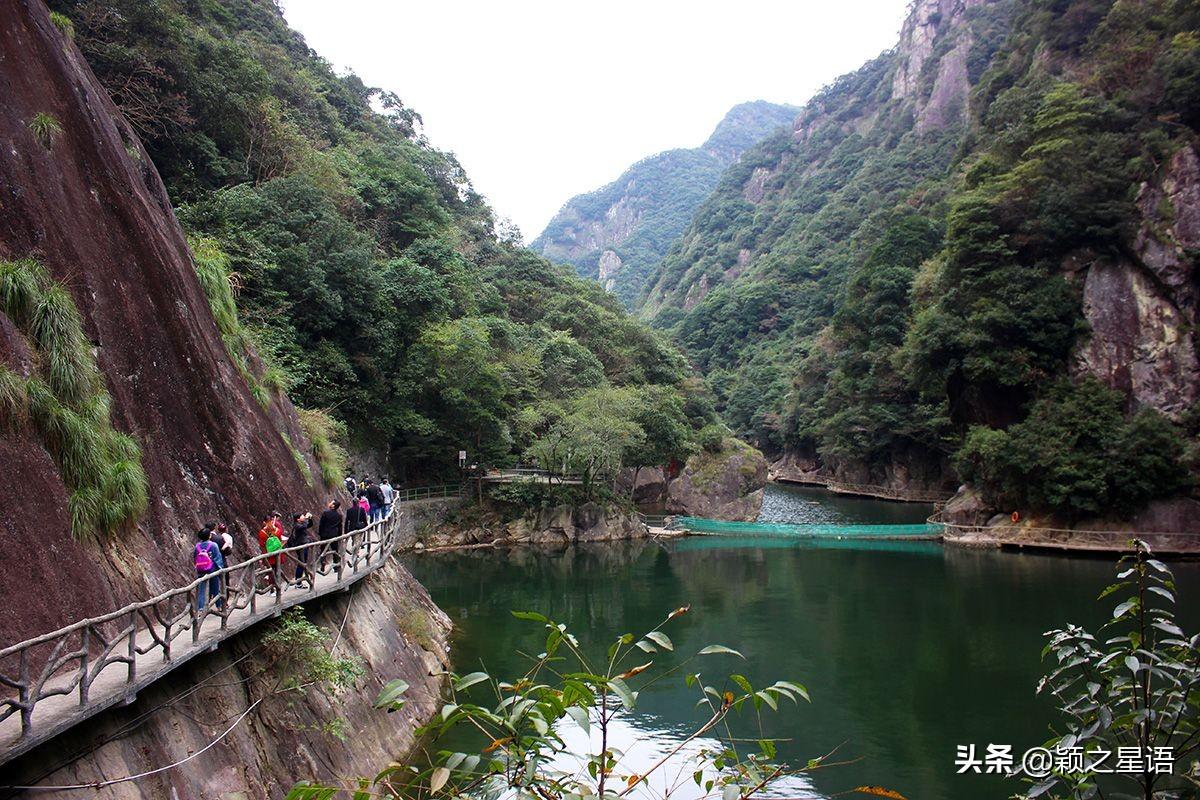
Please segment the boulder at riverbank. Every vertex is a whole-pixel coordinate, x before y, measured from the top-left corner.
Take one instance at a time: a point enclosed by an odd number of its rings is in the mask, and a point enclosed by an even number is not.
[[[717,453],[704,450],[690,457],[678,477],[668,482],[665,506],[668,513],[724,520],[755,521],[762,506],[764,489],[767,481],[768,463],[758,450],[733,437],[727,437]]]

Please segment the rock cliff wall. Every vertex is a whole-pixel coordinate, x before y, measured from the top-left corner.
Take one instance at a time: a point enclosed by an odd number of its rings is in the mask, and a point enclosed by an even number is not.
[[[240,553],[258,552],[250,528],[269,509],[314,509],[321,499],[308,453],[309,448],[288,398],[276,394],[266,409],[256,401],[225,349],[164,187],[145,151],[67,35],[54,25],[42,0],[3,0],[0,14],[0,259],[35,259],[70,292],[111,399],[113,425],[138,441],[150,490],[149,508],[136,522],[110,537],[73,540],[64,481],[40,436],[30,426],[6,424],[0,432],[0,548],[6,553],[6,577],[0,584],[0,647],[180,585],[193,576],[189,555],[193,532],[208,518],[229,521]],[[428,673],[444,661],[445,620],[406,572],[390,565],[345,597],[317,604],[311,611],[324,628],[343,628],[338,652],[362,660],[367,676],[355,691],[332,697],[316,692],[270,699],[217,747],[176,770],[134,783],[117,784],[87,796],[142,798],[281,797],[296,778],[368,774],[412,744],[408,723],[430,709],[437,681]],[[150,688],[129,708],[107,712],[9,765],[6,783],[71,784],[143,772],[199,751],[264,690],[255,673],[262,625]],[[419,697],[400,719],[379,714],[368,707],[382,680],[403,676]],[[32,368],[33,350],[13,323],[0,313],[0,364],[25,377]],[[349,722],[352,747],[316,730],[337,716]]]
[[[191,533],[209,518],[228,520],[238,533],[240,547],[250,548],[249,526],[270,508],[312,508],[320,500],[310,474],[302,475],[282,432],[303,451],[308,449],[290,403],[277,396],[268,410],[257,403],[227,354],[160,179],[138,141],[68,37],[54,26],[41,0],[8,0],[0,4],[0,193],[0,259],[35,258],[68,289],[79,310],[112,401],[113,425],[138,441],[150,487],[150,507],[134,527],[110,540],[73,541],[63,480],[39,437],[25,426],[0,434],[0,493],[5,509],[0,546],[9,555],[8,578],[0,584],[0,604],[25,610],[0,619],[0,641],[11,643],[178,584],[191,573],[187,555]],[[29,370],[21,354],[29,352],[16,329],[0,314],[0,361],[19,373]],[[39,113],[52,117],[62,129],[44,145],[30,125]],[[71,591],[40,592],[45,587],[72,587]]]

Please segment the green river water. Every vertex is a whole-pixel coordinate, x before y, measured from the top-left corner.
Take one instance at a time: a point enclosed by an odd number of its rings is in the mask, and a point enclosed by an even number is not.
[[[732,536],[592,545],[564,550],[533,549],[426,554],[411,558],[410,567],[454,622],[453,659],[460,673],[482,668],[502,678],[521,674],[528,662],[514,651],[538,652],[543,637],[536,625],[514,619],[510,610],[537,610],[568,624],[581,639],[604,645],[619,633],[648,631],[675,607],[691,604],[691,612],[667,626],[680,655],[716,642],[743,652],[747,663],[730,656],[707,656],[697,663],[710,682],[739,671],[756,684],[785,678],[807,685],[813,702],[765,715],[765,735],[783,738],[779,756],[796,765],[833,750],[855,763],[788,780],[778,796],[824,798],[865,783],[887,786],[914,800],[985,800],[1010,796],[1021,785],[994,775],[955,774],[956,745],[1011,744],[1017,755],[1045,740],[1053,708],[1035,693],[1044,631],[1072,622],[1098,627],[1119,598],[1097,602],[1093,599],[1114,577],[1113,560],[964,550],[927,542],[808,540]],[[628,750],[632,765],[647,764],[701,720],[695,694],[680,678],[657,683],[641,694],[637,709],[620,720],[617,746]],[[834,496],[822,490],[769,487],[761,522],[905,524],[924,520],[928,507]],[[1177,563],[1181,622],[1194,631],[1199,611],[1200,564]],[[691,783],[679,797],[698,796]]]

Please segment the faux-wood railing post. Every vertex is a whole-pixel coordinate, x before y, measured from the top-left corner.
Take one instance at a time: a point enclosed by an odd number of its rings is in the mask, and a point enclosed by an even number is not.
[[[345,568],[345,558],[347,538],[343,534],[334,544],[334,553],[336,560],[336,578],[339,583],[343,580]]]
[[[229,599],[230,595],[229,590],[229,583],[230,573],[226,572],[220,576],[221,586],[221,605],[219,610],[221,622],[219,628],[223,631],[227,630],[227,625],[229,613]]]
[[[30,698],[29,655],[29,649],[21,650],[19,669],[19,696],[22,731],[22,738],[29,734],[32,724],[32,717],[33,703]]]
[[[131,611],[128,638],[127,652],[128,662],[127,683],[133,683],[136,679],[137,672],[136,667],[136,657],[137,611]]]
[[[193,644],[198,643],[199,637],[201,620],[203,619],[203,614],[207,614],[208,607],[212,602],[212,598],[209,598],[209,602],[203,611],[197,608],[197,600],[200,586],[188,592],[189,607],[192,631],[192,640]]]
[[[79,702],[80,706],[86,706],[88,701],[89,678],[90,634],[90,627],[84,627],[81,632],[81,650],[79,696]]]

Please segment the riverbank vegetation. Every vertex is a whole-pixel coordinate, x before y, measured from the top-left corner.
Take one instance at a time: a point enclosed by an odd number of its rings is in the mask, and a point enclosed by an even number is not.
[[[405,475],[457,474],[455,456],[464,448],[474,463],[503,464],[515,460],[551,431],[580,433],[580,399],[599,393],[632,409],[631,394],[674,398],[657,405],[669,418],[663,424],[674,431],[679,407],[702,408],[701,390],[685,381],[688,366],[663,337],[632,318],[599,287],[526,251],[476,192],[453,155],[435,149],[421,133],[421,118],[395,95],[367,87],[354,74],[338,75],[284,21],[276,6],[245,0],[165,5],[122,0],[51,0],[52,9],[72,23],[75,42],[141,138],[192,240],[199,273],[231,356],[261,404],[282,389],[303,409],[324,409],[345,428],[347,446],[385,450]],[[579,445],[570,460],[596,463],[597,474],[609,463],[610,448]],[[651,428],[658,424],[633,410],[605,409],[607,415]],[[324,443],[315,443],[326,482],[338,468]],[[690,415],[683,425],[692,432],[714,421],[711,412]]]
[[[565,625],[536,612],[513,612],[514,616],[545,630],[545,651],[533,658],[526,673],[506,680],[481,671],[449,675],[448,697],[434,720],[419,730],[425,744],[408,764],[392,764],[371,779],[347,781],[347,787],[300,783],[288,794],[288,800],[327,800],[346,790],[392,797],[469,796],[498,797],[512,792],[550,800],[590,797],[626,797],[648,788],[664,770],[691,776],[691,783],[705,794],[732,800],[760,795],[786,777],[830,767],[830,757],[817,757],[798,768],[776,762],[776,742],[762,734],[761,715],[810,699],[804,685],[782,679],[756,688],[743,675],[732,674],[721,683],[707,684],[700,663],[710,659],[743,659],[742,653],[715,643],[682,660],[675,656],[673,642],[664,627],[690,610],[685,606],[670,613],[659,625],[641,635],[621,634],[606,647],[582,641]],[[681,735],[676,746],[647,768],[637,769],[609,736],[620,717],[637,708],[638,686],[669,678],[680,680],[697,696],[702,715],[689,735]],[[375,704],[390,713],[404,707],[408,683],[393,679],[381,692]],[[479,741],[479,752],[441,750],[441,742],[456,731]],[[591,743],[583,748],[570,726]],[[897,796],[874,786],[876,796]],[[682,791],[678,785],[666,797]]]
[[[1103,629],[1103,638],[1075,625],[1049,632],[1043,659],[1051,655],[1052,670],[1039,685],[1037,692],[1050,694],[1058,704],[1065,724],[1045,746],[1052,750],[1077,749],[1082,758],[1059,762],[1051,774],[1033,779],[1027,797],[1117,797],[1160,798],[1193,796],[1200,782],[1194,761],[1200,745],[1200,636],[1187,634],[1180,628],[1175,612],[1177,588],[1170,567],[1158,560],[1143,542],[1135,542],[1134,552],[1120,561],[1118,581],[1104,590],[1099,599],[1123,594]],[[1118,767],[1120,755],[1132,750],[1144,768],[1121,772]],[[1166,768],[1150,768],[1148,759]]]

